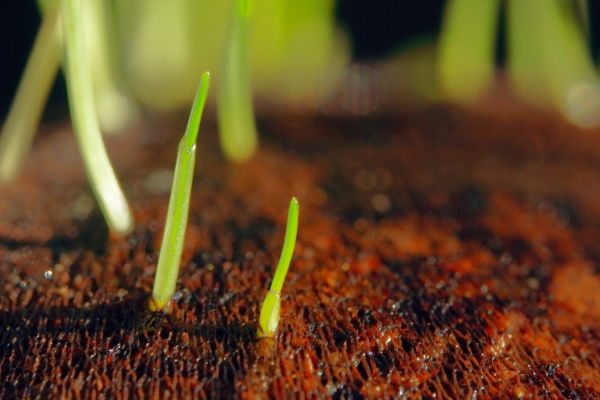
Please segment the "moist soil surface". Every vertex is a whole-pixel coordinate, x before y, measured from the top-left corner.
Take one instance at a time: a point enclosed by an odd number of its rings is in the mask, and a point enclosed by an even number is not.
[[[219,154],[214,124],[208,121],[201,129],[188,229],[177,291],[168,314],[150,312],[147,308],[160,245],[178,137],[184,124],[159,120],[126,135],[107,138],[109,152],[131,202],[137,226],[125,239],[109,233],[88,187],[76,145],[67,124],[43,128],[21,179],[0,191],[0,398],[354,398],[600,398],[600,182],[600,141],[596,132],[579,131],[554,117],[510,109],[469,111],[438,107],[411,114],[347,120],[321,116],[310,121],[266,119],[260,122],[261,149],[251,161],[236,165],[225,162]],[[300,200],[300,223],[295,255],[283,290],[280,326],[274,340],[256,339],[259,309],[282,246],[288,202],[293,194]]]

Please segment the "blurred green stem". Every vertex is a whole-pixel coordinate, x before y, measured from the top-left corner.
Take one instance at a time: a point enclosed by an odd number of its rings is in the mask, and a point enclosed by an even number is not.
[[[83,21],[84,10],[82,8],[86,6],[85,0],[61,0],[61,14],[63,18],[63,30],[65,37],[65,62],[66,78],[71,118],[90,184],[110,229],[119,234],[126,234],[133,228],[133,219],[124,195],[108,158],[101,134],[95,110],[90,71],[86,55]]]
[[[60,54],[61,31],[58,1],[51,1],[48,5],[48,10],[43,16],[42,24],[36,38],[15,96],[2,129],[2,134],[0,138],[0,183],[9,181],[16,178],[22,167],[23,162],[29,150],[33,137],[38,126],[52,85],[56,77],[59,68]]]
[[[251,157],[255,151],[258,143],[252,99],[250,53],[249,41],[250,37],[251,0],[235,0],[233,5],[232,16],[228,40],[225,46],[225,56],[223,60],[222,73],[219,89],[218,102],[218,115],[220,140],[223,151],[226,157],[235,161],[242,161]]]
[[[442,29],[439,42],[438,65],[438,76],[443,94],[451,100],[462,102],[472,102],[482,95],[489,86],[493,76],[495,67],[494,60],[494,48],[496,36],[499,6],[499,0],[449,0],[446,5]]]

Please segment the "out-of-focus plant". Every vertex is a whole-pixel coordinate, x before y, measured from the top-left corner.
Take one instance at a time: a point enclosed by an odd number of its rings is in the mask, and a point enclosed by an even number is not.
[[[531,1],[511,0],[508,4],[507,24],[509,52],[508,63],[511,80],[516,90],[523,99],[539,105],[556,107],[573,123],[583,126],[592,126],[600,123],[600,82],[585,39],[585,32],[576,16],[572,3],[560,0]]]
[[[254,85],[256,92],[276,102],[294,107],[303,106],[315,106],[335,89],[349,62],[349,44],[346,38],[335,25],[335,0],[308,0],[298,1],[264,0],[255,2],[255,10],[253,16],[253,31],[252,54]]]
[[[558,110],[570,121],[580,126],[588,127],[600,124],[600,80],[590,54],[590,50],[586,39],[589,32],[586,1],[572,0],[507,0],[507,61],[509,78],[516,92],[523,100],[541,107],[552,107]],[[466,103],[474,102],[492,84],[495,65],[493,60],[499,5],[498,0],[448,0],[446,8],[443,27],[438,44],[437,70],[442,99]]]
[[[164,111],[184,106],[193,98],[195,85],[204,69],[199,69],[195,57],[203,57],[203,51],[194,47],[193,41],[210,42],[215,38],[211,36],[201,37],[193,37],[193,24],[202,24],[204,17],[199,13],[192,15],[191,4],[196,2],[185,0],[119,0],[114,3],[120,43],[121,55],[125,78],[134,97],[144,105],[151,108]]]
[[[438,77],[441,91],[445,97],[455,101],[464,102],[470,102],[481,96],[489,87],[495,71],[494,54],[499,6],[499,0],[449,0],[446,4],[442,29],[439,42],[438,67]]]
[[[102,131],[106,133],[118,133],[131,123],[138,113],[136,104],[126,91],[126,87],[122,74],[117,43],[118,39],[114,12],[111,1],[101,0],[86,0],[83,16],[86,52],[91,75],[95,108]]]
[[[230,23],[230,10],[238,0],[206,1],[172,0],[167,2],[159,0],[118,0],[115,5],[125,76],[135,97],[143,104],[152,108],[164,110],[182,106],[190,101],[193,96],[192,88],[199,78],[200,72],[208,69],[213,71],[213,86],[220,86],[222,67]],[[254,96],[271,99],[276,104],[300,107],[313,107],[331,91],[339,80],[349,60],[349,47],[347,39],[335,25],[335,0],[265,0],[252,3],[250,56]]]
[[[253,2],[249,0],[237,0],[232,8],[230,25],[221,72],[222,79],[218,99],[219,134],[222,149],[226,157],[232,160],[241,161],[248,159],[254,152],[258,144],[252,96],[251,75],[249,59],[250,27]]]

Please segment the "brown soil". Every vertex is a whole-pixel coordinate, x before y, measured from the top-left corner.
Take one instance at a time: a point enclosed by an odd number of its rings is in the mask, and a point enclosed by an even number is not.
[[[502,110],[468,113],[441,107],[407,116],[342,121],[322,116],[309,124],[262,121],[262,148],[252,162],[230,166],[220,158],[210,122],[202,129],[188,231],[176,297],[170,315],[152,314],[146,309],[156,263],[168,196],[168,171],[173,167],[176,135],[180,128],[159,121],[136,133],[108,140],[110,152],[133,205],[137,228],[124,240],[108,234],[88,189],[74,141],[64,126],[52,128],[37,144],[21,180],[1,190],[0,201],[0,398],[9,398],[349,398],[596,398],[600,396],[600,201],[600,141],[595,133],[578,131],[552,117]],[[274,342],[255,339],[257,315],[282,243],[288,201],[295,194],[301,202],[301,221],[295,255],[284,289],[280,328]]]

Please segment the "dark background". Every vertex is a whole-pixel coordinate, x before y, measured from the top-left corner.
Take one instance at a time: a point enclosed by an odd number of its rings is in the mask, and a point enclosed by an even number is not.
[[[381,58],[410,38],[423,34],[435,35],[439,31],[445,0],[338,0],[336,13],[339,24],[347,31],[352,42],[354,59],[358,61],[371,60]],[[0,67],[2,75],[0,91],[0,117],[4,118],[15,91],[40,22],[39,14],[34,0],[11,1],[9,6],[4,5],[0,20],[0,36],[2,40],[0,51]],[[594,22],[600,18],[600,2],[589,1],[588,5],[592,26],[591,43],[594,55],[598,54],[598,42],[595,38],[600,37],[600,31]],[[66,102],[66,94],[64,80],[60,76],[54,86],[50,101],[55,107],[64,109]],[[504,56],[503,21],[501,16],[497,50],[499,63],[503,63]]]

